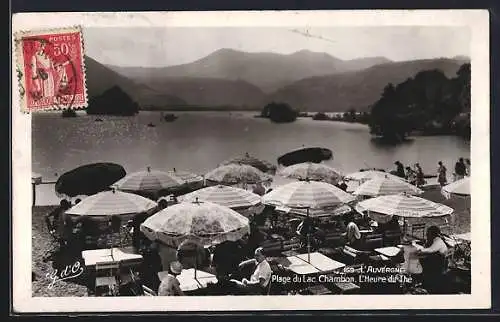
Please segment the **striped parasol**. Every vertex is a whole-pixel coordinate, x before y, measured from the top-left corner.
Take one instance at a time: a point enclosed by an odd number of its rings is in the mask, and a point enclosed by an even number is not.
[[[409,218],[436,217],[444,216],[452,214],[455,211],[450,207],[421,198],[402,193],[404,194],[388,195],[365,200],[356,205],[356,210],[361,212],[366,211],[374,212],[391,216],[394,215],[401,217]]]
[[[464,178],[456,181],[447,185],[442,188],[442,194],[448,199],[450,199],[452,195],[454,195],[464,197],[470,196],[470,177],[466,177]]]
[[[146,171],[141,171],[130,174],[115,183],[113,186],[123,191],[157,191],[167,189],[176,188],[194,183],[202,182],[203,178],[198,175],[183,171],[179,171],[175,169],[172,171],[165,172],[152,170],[148,167]]]
[[[276,166],[267,161],[259,159],[250,155],[247,153],[243,156],[241,156],[230,159],[223,162],[218,166],[221,166],[231,164],[241,164],[253,166],[263,172],[274,174],[276,170]]]
[[[345,179],[349,180],[360,181],[362,182],[376,178],[388,178],[396,180],[405,181],[405,179],[391,174],[386,172],[375,170],[369,170],[365,171],[361,171],[349,174],[344,177]]]
[[[342,180],[342,175],[335,169],[328,166],[324,164],[320,164],[309,162],[304,163],[300,163],[293,165],[287,167],[282,169],[279,174],[284,177],[301,180],[307,180],[320,181],[332,184],[336,184]]]
[[[85,216],[101,216],[124,215],[129,215],[151,211],[157,206],[156,202],[138,195],[130,193],[112,190],[98,193],[90,196],[82,200],[82,201],[66,211],[66,215]]]
[[[186,239],[193,240],[204,245],[218,244],[227,240],[234,241],[241,239],[245,235],[249,233],[249,220],[231,209],[214,203],[203,201],[196,201],[194,202],[183,202],[166,208],[150,217],[140,226],[140,230],[151,240],[158,240],[167,245],[177,247]]]
[[[271,176],[264,173],[258,169],[249,165],[239,164],[229,164],[227,165],[221,166],[211,171],[205,175],[205,179],[210,182],[215,182],[215,183],[232,185],[235,184],[254,184],[264,182],[269,182],[273,181]]]
[[[279,207],[319,209],[338,206],[338,205],[348,203],[355,200],[353,196],[330,184],[316,181],[297,181],[276,188],[262,197],[262,202],[265,204]]]
[[[211,202],[234,209],[252,207],[261,204],[261,197],[258,195],[246,190],[234,187],[220,185],[207,187],[179,197],[179,201],[193,201],[197,200]]]
[[[392,179],[388,177],[378,177],[367,181],[363,183],[358,187],[357,187],[353,193],[355,195],[377,197],[375,196],[389,195],[401,193],[405,193],[413,195],[418,195],[423,193],[423,191],[415,186],[404,181]]]

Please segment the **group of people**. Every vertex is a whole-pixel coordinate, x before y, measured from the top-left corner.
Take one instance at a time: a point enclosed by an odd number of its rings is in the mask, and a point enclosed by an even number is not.
[[[414,167],[412,168],[409,166],[404,167],[404,166],[400,161],[396,161],[395,164],[397,168],[394,174],[397,176],[405,179],[412,184],[416,185],[417,187],[421,187],[426,183],[424,173],[419,163],[415,163]]]
[[[271,280],[272,270],[262,247],[258,247],[254,252],[254,258],[240,262],[238,265],[238,272],[244,271],[246,268],[250,267],[252,272],[249,277],[243,277],[240,279],[231,278],[232,274],[226,276],[218,274],[218,280],[221,284],[230,285],[237,294],[256,295],[263,295],[267,293],[267,289]],[[158,296],[181,296],[185,295],[180,286],[180,281],[176,278],[182,273],[183,267],[181,261],[174,261],[170,263],[167,276],[163,278],[158,288]]]
[[[471,163],[470,159],[459,158],[455,165],[455,170],[453,174],[454,181],[460,180],[467,176],[470,176],[471,172]],[[438,161],[438,171],[437,169],[438,176],[438,181],[441,186],[448,184],[447,177],[447,168],[443,165],[442,161]]]
[[[419,187],[423,186],[426,182],[424,173],[419,163],[415,163],[414,167],[407,166],[405,167],[400,161],[396,161],[395,164],[397,168],[392,173],[397,176],[405,179],[409,182]],[[455,170],[453,174],[453,181],[456,181],[462,179],[467,176],[470,176],[471,166],[470,159],[459,158],[455,165]],[[437,180],[442,187],[448,183],[447,174],[447,169],[441,160],[438,163],[437,176]]]

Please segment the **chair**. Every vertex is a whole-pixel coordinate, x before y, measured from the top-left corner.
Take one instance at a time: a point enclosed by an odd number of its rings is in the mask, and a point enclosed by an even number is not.
[[[273,277],[272,279],[273,275],[271,275],[271,277],[266,288],[266,291],[264,295],[270,295],[271,293],[271,288]]]
[[[156,292],[144,285],[142,285],[142,288],[145,296],[158,296]]]
[[[425,234],[426,224],[424,223],[416,223],[411,225],[411,234],[413,237],[417,237],[417,234],[416,236],[415,231],[421,231],[422,235],[421,234],[422,238],[420,239],[425,239]]]
[[[401,231],[399,230],[388,230],[384,232],[383,237],[383,245],[384,247],[397,245],[401,243]]]
[[[113,294],[118,285],[118,280],[116,276],[116,271],[119,270],[120,265],[119,262],[97,262],[95,268],[96,277],[95,280],[95,284],[94,291],[97,296],[97,289],[103,287],[107,287],[109,292]],[[102,276],[102,272],[106,272],[110,274]]]

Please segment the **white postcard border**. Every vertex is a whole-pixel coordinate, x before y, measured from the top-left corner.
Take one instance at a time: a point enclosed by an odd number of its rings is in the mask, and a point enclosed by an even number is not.
[[[12,265],[13,275],[13,307],[16,312],[94,312],[201,311],[282,310],[324,310],[415,309],[419,308],[442,309],[490,308],[491,304],[490,237],[490,188],[489,113],[490,109],[489,80],[489,14],[487,10],[387,10],[368,11],[298,11],[209,12],[89,13],[26,13],[13,15],[13,32],[22,30],[60,28],[66,26],[80,25],[84,27],[135,26],[149,27],[214,26],[316,27],[321,26],[409,26],[413,25],[440,26],[469,26],[471,31],[471,90],[472,118],[471,161],[474,165],[474,174],[471,187],[474,192],[471,202],[471,213],[476,214],[471,218],[472,242],[472,287],[470,295],[403,295],[297,296],[267,296],[181,297],[85,298],[31,298],[31,188],[30,184],[31,166],[31,115],[22,113],[18,105],[19,99],[14,63],[12,67],[12,164],[13,186],[12,197],[13,211],[12,215],[13,231]]]

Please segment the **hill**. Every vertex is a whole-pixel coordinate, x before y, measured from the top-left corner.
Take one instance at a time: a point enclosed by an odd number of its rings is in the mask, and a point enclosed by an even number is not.
[[[420,71],[437,69],[443,71],[447,77],[454,77],[463,61],[443,58],[439,59],[420,60],[405,62],[393,62],[374,66],[360,71],[324,76],[320,76],[303,79],[280,89],[271,95],[268,100],[284,102],[303,111],[343,112],[353,108],[359,112],[368,111],[370,106],[377,101],[388,83],[396,84],[416,75]]]
[[[141,106],[160,104],[170,104],[174,105],[185,104],[184,101],[177,97],[158,92],[145,85],[137,83],[119,74],[93,59],[85,55],[86,79],[87,91],[89,99],[96,97],[115,86],[117,86],[127,93],[135,101]]]
[[[221,79],[185,77],[174,77],[170,78],[164,78],[160,80],[149,81],[148,84],[152,89],[165,94],[178,96],[190,105],[205,107],[234,106],[243,109],[260,109],[266,101],[266,95],[256,86],[241,80],[234,81]]]
[[[383,57],[365,58],[345,61],[324,53],[303,50],[290,54],[281,54],[268,52],[256,53],[251,53],[228,49],[221,49],[191,63],[174,66],[154,68],[130,67],[108,66],[113,70],[129,78],[145,84],[152,84],[156,81],[166,78],[178,77],[215,78],[229,80],[242,80],[255,85],[265,92],[270,93],[282,87],[304,78],[358,70],[370,67],[377,64],[386,63],[391,61]]]

